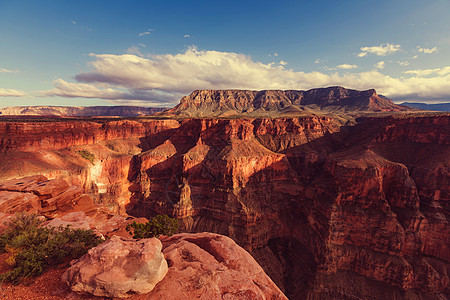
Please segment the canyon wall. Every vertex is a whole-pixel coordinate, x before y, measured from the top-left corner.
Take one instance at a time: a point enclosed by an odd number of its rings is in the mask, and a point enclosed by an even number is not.
[[[123,212],[125,204],[129,202],[130,195],[128,177],[130,162],[134,155],[141,152],[145,146],[144,137],[157,134],[159,132],[179,127],[179,122],[174,120],[115,120],[101,119],[92,121],[88,120],[54,119],[38,121],[34,119],[21,119],[14,121],[0,122],[0,179],[7,179],[40,174],[52,179],[63,179],[71,184],[82,187],[85,193],[89,193],[96,203],[103,203],[116,212]]]
[[[142,216],[166,213],[182,220],[183,230],[196,232],[209,231],[230,236],[253,255],[275,282],[291,299],[379,299],[386,297],[401,299],[440,299],[449,293],[450,228],[448,223],[449,213],[449,187],[450,133],[449,116],[394,118],[360,118],[355,126],[343,126],[332,118],[311,116],[298,118],[258,119],[185,119],[168,139],[149,136],[148,148],[133,158],[130,175],[132,198],[126,209],[132,214]]]
[[[355,125],[344,125],[333,117],[312,115],[292,118],[189,119],[180,120],[116,121],[0,122],[1,178],[9,178],[42,173],[51,178],[64,178],[71,184],[79,185],[96,197],[96,201],[113,206],[115,210],[146,217],[166,213],[180,219],[184,231],[198,232],[207,231],[227,235],[251,253],[266,272],[290,299],[445,299],[449,293],[450,248],[449,203],[450,169],[450,115],[358,118]],[[92,161],[82,155],[81,150],[94,155]]]

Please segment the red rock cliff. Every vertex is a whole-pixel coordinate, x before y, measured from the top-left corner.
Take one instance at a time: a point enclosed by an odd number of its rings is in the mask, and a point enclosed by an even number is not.
[[[183,97],[178,105],[168,111],[168,114],[183,115],[194,117],[223,116],[231,115],[237,113],[241,114],[243,113],[254,115],[265,113],[283,111],[292,106],[299,108],[298,113],[306,107],[310,107],[319,110],[380,111],[406,111],[415,109],[395,104],[390,100],[377,94],[375,90],[358,91],[344,88],[339,86],[313,89],[307,91],[293,90],[266,90],[260,91],[238,90],[198,90],[193,92],[188,96]]]
[[[344,126],[333,118],[313,116],[292,118],[155,120],[149,121],[58,122],[16,122],[0,123],[2,152],[1,163],[3,177],[26,171],[28,175],[46,170],[56,178],[65,178],[72,184],[79,184],[98,195],[98,202],[124,205],[132,215],[150,217],[157,213],[168,213],[180,219],[185,231],[211,231],[229,236],[251,253],[277,285],[292,299],[444,299],[449,293],[450,234],[449,230],[450,142],[449,115],[405,117],[360,118],[355,126]],[[78,154],[78,150],[87,150],[95,156],[92,162]]]
[[[356,126],[341,127],[334,119],[314,117],[279,119],[249,119],[225,120],[199,119],[185,120],[169,139],[148,138],[148,148],[134,158],[129,179],[135,184],[131,188],[133,195],[128,208],[132,214],[147,216],[159,213],[168,213],[181,218],[185,231],[211,231],[230,236],[253,255],[277,284],[293,299],[343,299],[347,298],[378,299],[385,297],[431,299],[440,299],[449,292],[449,279],[448,275],[450,246],[449,215],[449,116],[440,117],[386,118],[361,118]]]
[[[0,122],[0,148],[2,152],[7,151],[33,151],[43,149],[59,149],[77,145],[93,144],[105,140],[122,139],[134,137],[142,137],[153,134],[166,129],[178,127],[178,122],[174,120],[161,120],[139,121],[124,120],[116,121],[99,121],[95,122],[74,120],[69,122],[61,119],[54,121],[47,121],[35,122],[31,121],[21,122],[17,121],[13,122]]]

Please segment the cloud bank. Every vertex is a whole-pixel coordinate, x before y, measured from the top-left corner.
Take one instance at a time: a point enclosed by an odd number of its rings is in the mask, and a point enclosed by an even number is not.
[[[197,89],[248,89],[252,90],[271,89],[295,89],[300,90],[337,85],[355,89],[366,89],[375,88],[379,93],[397,100],[407,100],[450,99],[450,67],[430,70],[415,70],[405,72],[405,77],[395,78],[380,72],[384,64],[378,62],[376,70],[351,73],[347,71],[355,65],[341,65],[345,73],[334,71],[329,73],[293,71],[275,63],[266,64],[255,61],[247,55],[229,52],[211,51],[201,51],[193,47],[179,54],[152,55],[144,57],[131,54],[114,55],[110,54],[89,54],[94,60],[90,63],[91,71],[74,76],[78,83],[70,83],[60,79],[54,81],[54,89],[42,92],[42,95],[50,96],[96,98],[115,101],[134,100],[176,104],[181,97]],[[398,51],[395,44],[384,47],[392,50],[365,50],[369,53],[385,53]]]
[[[13,89],[0,88],[0,97],[22,97],[27,95],[27,93],[25,92]]]
[[[123,91],[119,89],[109,88],[100,88],[92,84],[78,83],[73,83],[67,82],[61,79],[53,80],[54,89],[40,92],[40,96],[46,96],[55,97],[55,96],[71,98],[90,98],[112,100],[119,102],[133,103],[134,101],[142,103],[142,101],[152,102],[158,105],[169,104],[172,102],[174,94],[151,89],[149,90],[133,90]]]

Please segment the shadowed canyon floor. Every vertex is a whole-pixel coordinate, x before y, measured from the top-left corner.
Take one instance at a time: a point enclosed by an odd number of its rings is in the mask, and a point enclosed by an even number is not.
[[[149,217],[159,214],[168,214],[178,218],[185,232],[213,232],[228,236],[251,254],[289,299],[446,299],[450,293],[449,277],[450,265],[449,187],[450,183],[450,115],[445,113],[405,113],[337,117],[332,115],[312,114],[293,117],[212,119],[208,118],[165,119],[74,120],[62,119],[44,122],[25,120],[0,122],[1,179],[38,174],[65,180],[71,185],[77,185],[112,213],[127,213],[136,217]]]

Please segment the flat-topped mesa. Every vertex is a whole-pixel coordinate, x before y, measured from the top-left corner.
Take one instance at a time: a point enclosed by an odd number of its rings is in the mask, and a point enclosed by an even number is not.
[[[238,90],[196,90],[189,95],[182,98],[179,104],[168,112],[173,114],[199,117],[216,116],[228,116],[240,113],[255,115],[259,113],[290,111],[291,113],[296,110],[299,112],[310,109],[314,110],[335,111],[370,111],[374,112],[387,111],[406,111],[412,109],[394,103],[385,97],[378,95],[374,89],[363,91],[348,89],[338,86],[314,89],[305,91],[295,90],[264,90],[260,91]]]
[[[35,116],[63,116],[80,117],[103,116],[132,117],[151,115],[165,110],[167,108],[126,106],[90,106],[86,107],[44,106],[18,106],[16,107],[12,107],[0,108],[0,115],[5,116],[16,116],[20,115]]]

